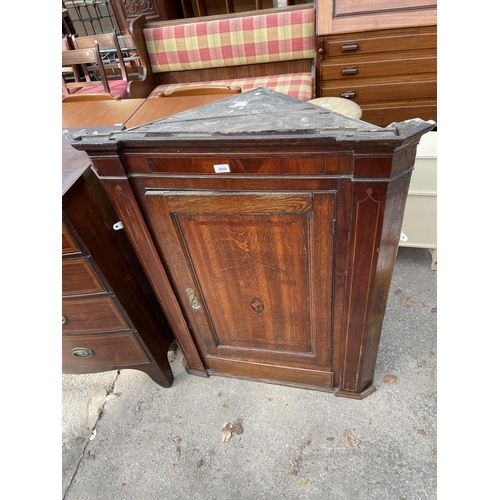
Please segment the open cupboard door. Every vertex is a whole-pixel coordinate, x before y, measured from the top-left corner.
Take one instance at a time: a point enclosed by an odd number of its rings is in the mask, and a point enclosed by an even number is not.
[[[336,193],[332,191],[312,192],[275,192],[147,191],[145,199],[149,215],[155,222],[151,227],[163,260],[192,333],[208,372],[330,388],[334,387],[334,375],[331,368],[334,231]]]

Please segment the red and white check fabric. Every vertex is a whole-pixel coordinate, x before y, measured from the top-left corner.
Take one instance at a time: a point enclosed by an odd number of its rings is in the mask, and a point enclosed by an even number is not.
[[[293,74],[277,75],[261,77],[203,82],[168,84],[161,85],[155,88],[153,92],[147,97],[154,97],[166,91],[172,91],[181,88],[213,85],[218,86],[241,87],[242,92],[251,90],[260,86],[269,88],[277,92],[285,94],[306,101],[312,99],[312,93],[313,81],[310,73],[295,73]]]
[[[144,28],[144,35],[153,73],[265,63],[290,60],[314,58],[315,44],[315,9],[308,9],[221,20],[216,20],[171,26]]]

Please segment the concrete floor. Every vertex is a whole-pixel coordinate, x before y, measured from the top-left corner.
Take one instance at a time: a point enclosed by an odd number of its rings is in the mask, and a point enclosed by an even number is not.
[[[201,378],[188,375],[183,369],[180,351],[172,362],[175,380],[171,389],[163,389],[142,372],[127,370],[88,375],[62,375],[62,499],[67,500],[151,500],[170,499],[209,500],[282,499],[389,500],[437,499],[437,271],[431,271],[431,255],[426,249],[400,248],[392,281],[374,381],[379,390],[360,402],[321,392],[220,377]],[[227,442],[222,441],[221,427],[227,422],[234,424],[235,430]]]

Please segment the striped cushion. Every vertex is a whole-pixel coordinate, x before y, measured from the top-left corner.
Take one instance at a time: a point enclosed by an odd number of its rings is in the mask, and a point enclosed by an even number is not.
[[[210,68],[215,67],[244,65],[310,58],[314,58],[315,38],[314,9],[308,9],[220,20],[215,20],[172,26],[145,28],[144,35],[153,73]]]
[[[312,99],[312,89],[313,81],[310,73],[297,73],[293,74],[279,75],[251,78],[247,78],[231,80],[223,80],[204,82],[188,83],[166,84],[158,86],[154,90],[148,97],[155,97],[166,91],[171,91],[180,88],[201,86],[214,85],[218,86],[241,87],[242,92],[248,91],[260,86],[269,88],[278,92],[306,101]]]

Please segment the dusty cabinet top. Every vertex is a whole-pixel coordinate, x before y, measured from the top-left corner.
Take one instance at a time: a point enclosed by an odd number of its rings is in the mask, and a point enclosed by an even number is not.
[[[129,129],[103,134],[88,134],[86,130],[68,136],[73,146],[78,149],[90,150],[101,149],[116,149],[122,147],[152,147],[195,140],[201,145],[209,142],[226,140],[232,142],[239,139],[282,140],[311,143],[341,143],[380,142],[395,147],[414,137],[418,140],[421,135],[434,127],[435,122],[416,119],[392,124],[382,128],[357,119],[351,118],[304,101],[265,88],[260,87],[251,91],[235,95],[212,103]]]

